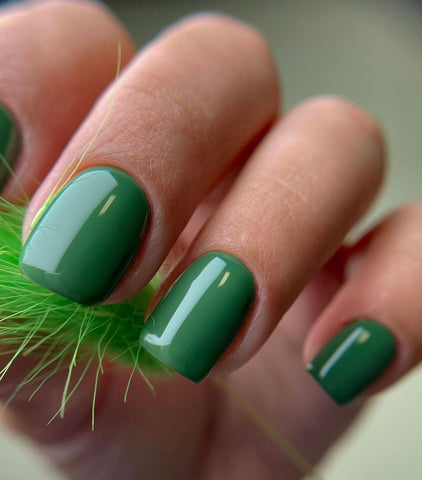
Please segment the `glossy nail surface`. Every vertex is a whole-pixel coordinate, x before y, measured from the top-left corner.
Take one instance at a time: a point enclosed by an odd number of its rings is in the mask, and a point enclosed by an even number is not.
[[[346,404],[353,399],[381,375],[393,359],[396,351],[396,343],[394,337],[388,328],[377,322],[366,319],[361,319],[350,324],[343,329],[327,343],[314,359],[307,367],[309,372],[327,393],[340,405]]]
[[[0,192],[6,183],[10,175],[10,171],[19,153],[20,139],[19,132],[12,116],[6,108],[0,102]]]
[[[108,297],[126,271],[139,248],[148,228],[150,217],[150,209],[145,193],[126,171],[104,165],[85,170],[75,178],[60,192],[35,226],[22,251],[20,259],[20,267],[23,274],[36,283],[60,295],[83,304],[98,303]]]
[[[233,256],[222,252],[209,252],[192,263],[173,285],[150,316],[141,333],[141,345],[163,363],[194,382],[199,382],[204,379],[230,344],[246,318],[254,300],[255,287],[252,275],[240,260]]]

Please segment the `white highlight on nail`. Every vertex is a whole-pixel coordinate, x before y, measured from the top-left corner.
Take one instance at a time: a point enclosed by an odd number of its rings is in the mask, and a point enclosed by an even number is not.
[[[206,266],[192,283],[183,298],[178,307],[169,320],[163,331],[160,335],[148,333],[144,336],[144,342],[161,346],[166,346],[171,344],[175,336],[186,319],[201,299],[206,291],[207,291],[226,267],[227,263],[220,258],[216,257]]]
[[[341,357],[344,355],[351,345],[357,341],[361,343],[369,338],[365,336],[366,331],[363,327],[359,327],[349,335],[335,351],[321,369],[318,375],[320,378],[324,378]],[[363,340],[359,339],[362,335]]]

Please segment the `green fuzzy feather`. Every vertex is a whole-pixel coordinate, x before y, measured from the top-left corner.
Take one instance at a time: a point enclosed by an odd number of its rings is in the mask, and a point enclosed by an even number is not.
[[[109,305],[84,306],[71,301],[49,291],[33,283],[22,276],[18,264],[21,247],[21,232],[25,209],[2,200],[0,206],[0,237],[2,244],[0,248],[0,342],[3,355],[8,355],[10,359],[0,372],[0,381],[13,362],[20,356],[29,356],[34,359],[34,367],[20,384],[15,393],[26,384],[36,382],[41,386],[58,371],[68,369],[68,375],[62,398],[61,415],[68,399],[75,389],[69,392],[72,372],[77,363],[84,363],[88,366],[94,362],[98,362],[100,372],[105,357],[122,362],[142,374],[146,380],[143,372],[165,368],[139,346],[139,336],[144,323],[146,306],[160,282],[159,274],[138,294],[125,302]],[[82,378],[77,382],[78,386]]]

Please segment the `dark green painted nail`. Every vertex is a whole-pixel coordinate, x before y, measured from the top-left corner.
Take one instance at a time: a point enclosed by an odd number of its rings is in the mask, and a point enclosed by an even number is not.
[[[22,251],[20,258],[20,267],[23,274],[36,283],[62,296],[83,304],[93,304],[105,300],[113,290],[126,271],[140,246],[149,226],[150,209],[145,193],[127,172],[113,167],[100,166],[85,170],[68,184],[56,197],[35,226]]]
[[[10,175],[10,171],[19,153],[20,141],[20,135],[14,120],[9,111],[0,102],[0,191],[5,185]]]
[[[252,275],[240,260],[233,256],[222,252],[210,252],[197,259],[176,281],[150,316],[142,331],[140,340],[142,346],[163,363],[194,382],[199,382],[204,379],[230,344],[246,318],[254,299],[255,287]]]
[[[350,324],[343,329],[333,338],[328,342],[308,366],[308,371],[328,394],[340,405],[346,404],[353,399],[380,376],[391,362],[395,355],[396,349],[395,339],[390,330],[381,324],[367,319],[361,319]]]

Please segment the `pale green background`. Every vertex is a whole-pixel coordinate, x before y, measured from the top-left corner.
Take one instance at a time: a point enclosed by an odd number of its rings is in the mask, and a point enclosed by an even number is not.
[[[262,0],[210,1],[176,0],[126,1],[116,0],[109,2],[129,27],[140,45],[144,43],[165,25],[186,13],[202,9],[212,9],[229,12],[257,26],[267,37],[282,72],[287,107],[308,96],[323,93],[336,93],[349,97],[374,113],[383,124],[389,141],[390,159],[390,171],[386,185],[374,209],[365,222],[364,227],[398,204],[421,198],[422,162],[421,154],[422,70],[422,4],[415,1],[292,0],[288,1]],[[325,480],[420,480],[422,476],[422,372],[420,368],[386,393],[373,400],[357,424],[327,456],[321,467]],[[60,479],[27,441],[4,430],[0,432],[0,480],[42,479],[47,480]]]

